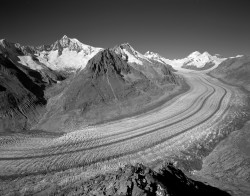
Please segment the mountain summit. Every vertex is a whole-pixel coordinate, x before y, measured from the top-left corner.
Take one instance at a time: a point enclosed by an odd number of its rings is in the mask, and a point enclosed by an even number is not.
[[[173,60],[167,59],[163,57],[156,53],[147,51],[145,54],[145,56],[150,59],[157,60],[155,61],[163,62],[172,66],[172,67],[177,69],[182,67],[182,68],[198,70],[203,70],[208,69],[212,67],[216,67],[222,62],[227,59],[225,58],[221,58],[217,55],[212,56],[207,52],[201,53],[198,51],[193,52],[186,57],[182,59],[175,59]]]
[[[62,38],[50,45],[43,45],[35,47],[31,46],[21,46],[20,44],[8,42],[7,40],[1,40],[0,45],[0,50],[9,56],[14,58],[16,62],[18,62],[25,66],[27,66],[33,70],[42,69],[42,67],[46,67],[53,70],[62,71],[73,72],[79,69],[83,69],[86,65],[89,59],[90,59],[102,49],[93,47],[82,43],[74,38],[70,38],[65,35]]]
[[[192,69],[198,69],[196,70],[203,69],[209,69],[209,68],[218,66],[219,64],[225,60],[226,59],[220,58],[216,55],[213,56],[209,54],[209,53],[205,51],[206,52],[201,53],[197,51],[196,51],[192,53],[187,57],[183,59],[182,60],[183,65],[182,66],[183,68]]]

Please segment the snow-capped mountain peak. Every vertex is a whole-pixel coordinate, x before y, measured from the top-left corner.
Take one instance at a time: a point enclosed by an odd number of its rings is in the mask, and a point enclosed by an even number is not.
[[[43,66],[49,67],[53,70],[71,71],[75,71],[80,68],[83,69],[86,65],[89,59],[90,59],[102,49],[90,46],[82,43],[78,40],[74,38],[70,38],[65,35],[62,38],[50,45],[44,45],[36,47],[30,46],[22,46],[17,43],[13,43],[9,42],[4,39],[0,40],[0,52],[14,58],[12,59],[17,62],[29,67],[32,69],[42,69]]]
[[[196,57],[201,55],[202,54],[198,51],[194,51],[196,52],[192,52],[192,53],[188,55],[188,58],[196,58]]]
[[[92,47],[88,45],[82,43],[78,40],[74,38],[69,38],[68,36],[64,35],[61,39],[56,41],[56,42],[49,47],[53,50],[57,50],[61,51],[64,49],[62,48],[67,48],[72,51],[75,51],[80,52],[81,50],[85,50],[88,54],[88,50],[92,51]],[[39,48],[43,48],[45,47],[41,47]]]
[[[210,68],[214,66],[218,66],[221,62],[225,60],[224,58],[219,58],[218,55],[211,55],[206,51],[202,53],[198,52],[200,51],[196,51],[192,53],[187,57],[183,59],[179,59],[179,62],[182,62],[182,67],[185,68],[191,68],[191,67],[200,69],[203,68]]]
[[[145,57],[155,60],[159,62],[163,62],[172,66],[177,69],[182,68],[180,67],[185,68],[190,69],[188,68],[206,69],[215,66],[215,67],[223,61],[225,60],[225,58],[221,58],[217,55],[214,55],[214,56],[210,54],[206,51],[202,53],[198,51],[195,51],[190,54],[186,57],[181,59],[175,59],[173,60],[167,59],[163,57],[156,53],[148,51],[148,52],[145,53]]]
[[[158,53],[150,52],[152,51],[148,51],[143,55],[149,58],[160,58],[161,57]]]
[[[122,50],[125,50],[134,55],[138,55],[139,51],[138,53],[129,43],[124,43],[119,46]]]
[[[98,48],[87,45],[82,43],[78,40],[74,38],[69,38],[68,36],[64,35],[61,39],[57,41],[49,47],[46,48],[45,46],[40,47],[42,51],[40,51],[37,55],[39,60],[43,62],[45,64],[52,69],[57,70],[72,70],[72,71],[76,70],[80,68],[83,69],[86,65],[89,59],[90,59],[101,50],[102,50],[102,48]]]
[[[151,59],[159,62],[164,64],[171,65],[171,66],[175,65],[174,60],[170,60],[166,58],[163,57],[157,53],[151,52],[152,51],[148,51],[143,55],[149,59]]]
[[[201,55],[210,56],[212,56],[206,51]]]
[[[64,35],[59,41],[62,45],[67,46],[73,43],[79,46],[89,46],[87,45],[86,45],[80,42],[78,39],[74,38],[69,38],[68,36]]]
[[[114,51],[118,54],[122,55],[122,57],[123,59],[128,61],[130,63],[134,63],[142,65],[144,60],[148,61],[149,62],[150,62],[148,58],[147,58],[139,52],[134,49],[129,43],[125,43],[114,47]]]

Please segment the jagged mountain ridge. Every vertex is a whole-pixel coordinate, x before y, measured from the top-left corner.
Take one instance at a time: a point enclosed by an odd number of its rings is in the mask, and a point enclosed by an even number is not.
[[[82,43],[74,38],[70,38],[65,35],[62,38],[50,45],[43,45],[35,47],[31,46],[21,46],[19,43],[15,44],[9,43],[5,40],[1,40],[0,45],[3,42],[7,43],[4,45],[11,45],[16,47],[22,54],[18,53],[14,56],[18,56],[20,59],[20,63],[24,65],[29,66],[33,69],[42,69],[41,64],[53,70],[61,71],[74,72],[79,69],[83,69],[86,65],[89,59],[90,59],[101,50],[104,49],[90,46]],[[140,65],[151,64],[156,62],[177,68],[183,67],[181,68],[200,70],[204,70],[213,67],[213,68],[217,67],[221,63],[228,58],[222,58],[218,55],[211,55],[207,52],[201,53],[197,51],[192,53],[186,57],[181,59],[173,59],[173,60],[165,58],[158,54],[147,51],[144,55],[134,49],[129,43],[125,43],[115,47],[116,48],[116,52],[122,54],[123,58],[127,58],[129,64],[130,63]]]
[[[207,52],[201,53],[197,51],[191,53],[188,57],[183,59],[183,63],[182,68],[193,69],[210,69],[208,68],[216,67],[225,60],[227,59],[225,58],[220,58],[216,55],[213,56],[211,55]]]
[[[161,82],[167,79],[166,76],[170,73],[167,71],[175,71],[172,67],[164,62],[159,62],[154,59],[149,59],[147,56],[143,55],[134,49],[130,44],[126,43],[118,46],[114,47],[114,51],[118,54],[122,56],[122,58],[128,62],[131,66],[137,70],[142,72],[145,75],[152,80],[157,82]]]

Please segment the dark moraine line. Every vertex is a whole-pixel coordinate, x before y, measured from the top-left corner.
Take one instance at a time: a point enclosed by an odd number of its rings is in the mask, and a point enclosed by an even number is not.
[[[97,163],[107,161],[118,158],[128,155],[134,154],[138,152],[142,151],[148,148],[150,148],[154,146],[164,142],[175,137],[184,133],[202,124],[211,118],[220,108],[223,100],[227,93],[227,91],[224,87],[224,93],[220,100],[219,104],[217,108],[212,114],[202,121],[197,124],[190,127],[180,132],[168,137],[154,143],[145,147],[132,151],[115,155],[110,156],[108,157],[96,159],[96,160],[79,164],[75,164],[74,166],[63,166],[59,168],[55,169],[50,169],[34,172],[30,172],[22,174],[3,175],[1,176],[0,177],[1,180],[12,180],[17,178],[24,177],[30,175],[44,175],[50,173],[63,171],[68,169],[73,168],[87,166]]]
[[[0,161],[5,160],[20,160],[37,158],[41,158],[59,155],[68,154],[77,152],[81,152],[95,149],[108,146],[126,141],[132,139],[146,135],[157,131],[161,129],[169,127],[189,118],[194,115],[201,110],[204,105],[207,101],[215,92],[215,88],[213,86],[213,92],[210,93],[204,100],[200,107],[194,112],[188,116],[187,116],[184,118],[174,122],[152,130],[145,133],[143,133],[130,137],[112,142],[105,144],[100,145],[87,148],[83,148],[71,151],[61,152],[56,153],[52,154],[46,154],[34,156],[18,157],[4,157],[0,158]],[[224,94],[221,99],[223,99],[226,93],[226,91],[224,88]],[[220,102],[218,108],[214,111],[218,111],[219,106],[220,108],[221,101],[220,99]],[[182,133],[181,131],[180,133]]]

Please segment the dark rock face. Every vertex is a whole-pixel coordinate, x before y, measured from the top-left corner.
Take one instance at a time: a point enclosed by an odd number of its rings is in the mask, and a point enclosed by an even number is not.
[[[36,119],[39,115],[37,109],[38,108],[43,106],[46,104],[46,100],[44,97],[44,91],[46,83],[42,81],[42,77],[39,73],[32,70],[26,69],[26,72],[21,69],[17,66],[9,59],[0,53],[0,81],[1,85],[0,90],[0,132],[14,132],[19,130],[27,129]]]
[[[200,182],[193,180],[189,178],[180,170],[176,168],[170,164],[168,165],[158,173],[140,164],[135,165],[137,166],[126,166],[122,169],[118,170],[117,172],[98,176],[86,182],[79,182],[74,184],[59,191],[60,192],[54,195],[97,195],[101,196],[108,195],[112,196],[115,195],[120,196],[124,195],[129,196],[176,196],[190,195],[194,196],[213,195],[228,196],[228,193]]]
[[[37,48],[30,46],[21,46],[20,44],[8,42],[7,40],[1,40],[0,49],[0,80],[1,84],[0,91],[0,133],[20,132],[28,129],[38,121],[44,110],[47,103],[48,98],[45,91],[49,87],[66,78],[63,74],[52,70],[46,66],[40,63],[35,55]],[[18,56],[25,56],[23,55],[30,56],[33,61],[40,65],[42,69],[34,70],[27,66],[21,64]]]
[[[129,96],[135,96],[139,93],[138,89],[145,91],[150,85],[150,81],[142,74],[130,66],[111,50],[104,50],[91,59],[85,69],[78,73],[65,93],[66,99],[64,104],[68,109],[81,108],[87,106],[103,103],[107,104],[113,101],[117,101],[125,99]]]
[[[120,56],[116,55],[116,54],[114,51],[110,50],[104,50],[96,55],[94,58],[90,60],[87,67],[93,75],[92,78],[96,78],[105,74],[109,71],[114,74],[118,74],[119,76],[123,77],[122,74],[126,74],[131,73],[131,68],[126,62],[122,60]]]

